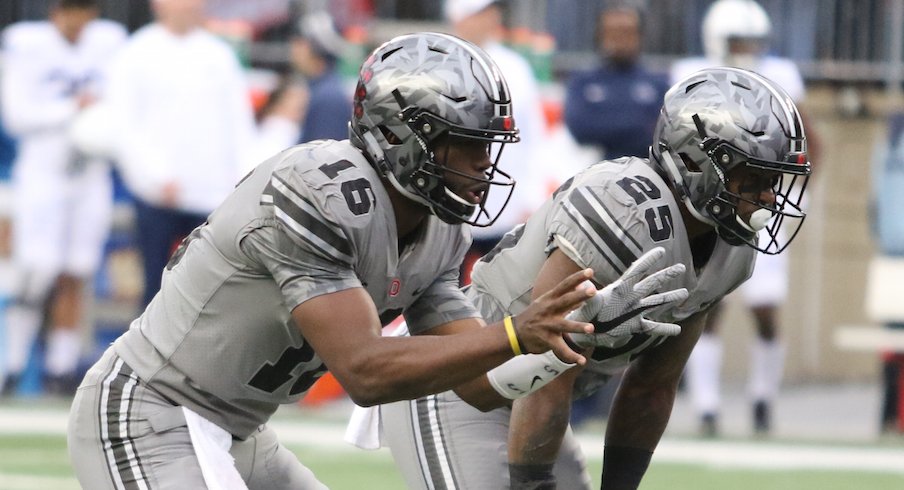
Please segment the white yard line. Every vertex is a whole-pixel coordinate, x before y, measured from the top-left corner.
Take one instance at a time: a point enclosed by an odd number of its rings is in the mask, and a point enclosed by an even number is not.
[[[801,445],[793,445],[770,442],[699,441],[667,439],[662,441],[654,455],[654,462],[701,464],[720,467],[781,470],[790,469],[857,471],[871,471],[889,473],[904,474],[904,448],[883,448]],[[602,457],[602,445],[596,442],[595,446],[598,457]],[[588,450],[587,442],[582,440],[583,447]]]
[[[808,444],[802,445],[775,442],[711,441],[690,440],[667,438],[662,441],[654,455],[654,462],[686,464],[698,464],[718,467],[752,469],[773,469],[777,470],[794,469],[856,471],[871,471],[887,473],[904,474],[904,448],[852,447]],[[346,451],[354,448],[342,440],[344,427],[337,424],[317,424],[277,420],[271,424],[284,444],[303,446],[315,445],[319,449],[339,451]],[[579,434],[578,438],[587,458],[597,459],[602,457],[603,446],[601,437]]]
[[[78,482],[72,477],[49,477],[29,475],[22,475],[6,473],[0,473],[0,488],[6,489],[27,490],[44,490],[48,489],[61,490],[77,490],[80,488]]]
[[[763,441],[708,441],[667,438],[662,441],[654,456],[654,462],[664,463],[697,464],[729,468],[786,470],[790,469],[858,471],[870,471],[899,474],[904,474],[904,447],[850,447],[835,445],[797,444]],[[328,451],[345,452],[358,450],[343,440],[344,426],[336,422],[303,421],[294,417],[276,417],[271,424],[284,444],[291,446],[309,446]],[[68,414],[62,409],[30,409],[22,407],[0,407],[0,436],[27,433],[33,434],[64,435]],[[579,434],[578,438],[588,458],[601,458],[603,446],[600,435]],[[0,475],[0,482],[13,475]]]
[[[0,439],[3,435],[18,434],[60,435],[66,433],[68,413],[62,409],[48,409],[44,408],[34,409],[22,407],[0,407]]]

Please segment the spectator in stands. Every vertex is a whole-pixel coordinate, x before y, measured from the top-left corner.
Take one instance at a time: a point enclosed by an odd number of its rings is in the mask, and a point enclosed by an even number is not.
[[[635,6],[611,5],[601,11],[598,18],[596,45],[602,63],[598,67],[574,74],[567,83],[564,115],[567,128],[579,144],[598,146],[606,159],[628,156],[647,157],[653,130],[665,93],[669,87],[668,74],[652,72],[641,63],[642,14]]]
[[[490,0],[446,0],[444,10],[446,19],[451,25],[454,34],[483,48],[497,64],[509,85],[512,99],[514,116],[520,130],[521,142],[506,149],[500,165],[517,183],[506,210],[492,225],[481,228],[472,228],[473,244],[463,265],[462,281],[467,283],[472,263],[493,248],[502,236],[515,225],[524,221],[547,197],[542,169],[534,157],[543,143],[545,127],[545,121],[541,106],[541,95],[537,80],[527,60],[519,54],[502,43],[505,33],[503,22],[503,2]],[[509,197],[503,192],[489,194],[490,207],[496,209]]]
[[[71,144],[69,130],[79,113],[93,105],[103,90],[105,66],[127,37],[125,29],[114,22],[98,19],[99,9],[96,0],[57,0],[51,4],[48,20],[14,23],[3,32],[2,114],[5,126],[20,144],[12,172],[13,199],[13,256],[16,275],[12,303],[6,313],[7,335],[7,376],[4,392],[15,392],[40,327],[45,323],[49,326],[44,366],[45,388],[56,395],[74,391],[81,352],[81,327],[84,323],[86,285],[99,267],[112,213],[111,171],[106,163],[81,153]]]
[[[293,67],[304,80],[308,94],[305,99],[299,143],[320,139],[329,139],[342,140],[348,137],[348,119],[351,112],[351,90],[338,71],[338,62],[348,48],[345,40],[337,30],[332,20],[326,12],[306,15],[298,21],[291,43],[291,63]]]
[[[768,54],[767,49],[772,27],[770,19],[763,8],[753,0],[717,0],[708,10],[703,20],[702,33],[706,56],[678,60],[671,69],[671,81],[680,80],[700,69],[718,65],[734,66],[755,71],[783,88],[798,105],[804,97],[805,88],[802,76],[793,60]],[[788,254],[770,255],[763,254],[757,260],[753,275],[741,288],[742,298],[755,319],[757,338],[751,347],[751,365],[749,371],[749,392],[752,399],[753,428],[756,433],[765,434],[771,429],[772,404],[779,391],[785,356],[785,348],[779,337],[779,310],[788,293]],[[697,344],[687,364],[687,386],[701,419],[701,432],[712,437],[717,434],[720,403],[719,388],[723,346],[716,332],[721,309],[718,304],[709,315],[706,330]],[[818,166],[818,134],[809,126],[803,108],[801,112],[806,131],[809,157],[814,169]]]
[[[161,273],[175,244],[201,223],[261,156],[289,146],[297,140],[297,120],[291,125],[292,131],[275,140],[268,138],[268,149],[261,149],[244,74],[235,54],[228,45],[203,29],[205,0],[151,0],[156,21],[136,31],[112,67],[108,103],[116,120],[117,136],[117,155],[126,184],[135,197],[137,241],[144,267],[144,304],[148,304],[159,289]]]

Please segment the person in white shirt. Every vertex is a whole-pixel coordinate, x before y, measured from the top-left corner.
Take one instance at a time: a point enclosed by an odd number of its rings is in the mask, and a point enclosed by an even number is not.
[[[502,2],[494,0],[446,0],[444,7],[445,17],[452,27],[452,33],[483,48],[497,64],[508,82],[511,93],[514,117],[520,130],[521,142],[507,149],[502,156],[502,166],[517,184],[504,213],[490,226],[472,228],[473,244],[463,266],[462,277],[466,283],[471,264],[494,247],[504,234],[516,225],[525,221],[548,197],[544,175],[540,170],[536,158],[543,144],[545,121],[542,113],[540,88],[530,65],[524,57],[501,43],[504,32]],[[490,194],[491,208],[498,209],[508,196],[504,193]]]
[[[136,31],[112,66],[109,92],[105,102],[116,122],[116,155],[128,188],[136,198],[136,231],[144,268],[144,305],[148,304],[160,287],[160,277],[174,244],[199,225],[261,157],[257,131],[243,71],[235,54],[226,43],[203,28],[205,0],[151,0],[156,21]],[[297,122],[293,122],[283,145],[275,144],[273,150],[281,150],[297,140]]]
[[[70,129],[79,114],[94,103],[102,93],[105,66],[127,37],[126,29],[111,21],[98,19],[99,9],[95,0],[59,0],[52,3],[47,20],[22,22],[11,25],[3,33],[2,105],[4,126],[19,142],[19,151],[13,167],[13,261],[16,271],[12,303],[6,313],[8,349],[4,392],[14,394],[46,310],[49,329],[46,341],[45,390],[60,394],[74,389],[76,372],[81,353],[81,335],[79,328],[83,322],[85,284],[98,269],[108,233],[112,210],[112,187],[109,165],[77,150],[70,138]]]
[[[681,80],[699,70],[719,65],[732,66],[755,71],[783,88],[796,103],[800,104],[805,95],[804,81],[796,64],[790,59],[772,55],[767,52],[772,23],[763,7],[753,0],[719,0],[712,5],[705,15],[702,28],[705,56],[687,58],[676,61],[671,68],[671,81]],[[764,434],[770,431],[772,406],[780,388],[786,348],[779,337],[778,313],[788,294],[788,254],[760,256],[750,279],[740,288],[742,299],[754,318],[758,337],[751,346],[751,365],[749,371],[748,391],[752,401],[753,432]],[[701,420],[701,433],[712,437],[718,433],[718,419],[721,402],[719,390],[723,345],[716,332],[721,309],[717,306],[708,318],[708,323],[687,364],[687,387]],[[818,161],[818,134],[808,125],[805,111],[801,111],[808,138],[808,152],[815,167]]]

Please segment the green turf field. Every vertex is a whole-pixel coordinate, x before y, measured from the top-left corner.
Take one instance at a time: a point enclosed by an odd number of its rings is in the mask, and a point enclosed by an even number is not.
[[[904,440],[878,441],[874,444],[840,444],[735,440],[704,441],[691,438],[665,439],[641,487],[645,490],[725,490],[904,490]],[[19,404],[11,408],[0,406],[0,490],[63,490],[79,488],[68,460],[65,444],[65,406],[60,404],[43,405]],[[332,489],[396,490],[405,488],[386,451],[365,451],[356,449],[341,441],[344,418],[336,414],[324,415],[296,414],[275,417],[273,425],[283,441]],[[600,469],[599,451],[592,435],[584,438],[595,489],[598,484]],[[305,441],[320,440],[315,446]],[[900,469],[895,465],[900,458]]]
[[[645,478],[641,488],[647,490],[707,489],[758,490],[887,490],[904,489],[904,475],[861,471],[831,471],[723,468],[708,466],[663,463],[653,465]],[[0,435],[0,490],[79,489],[67,460],[64,436],[24,435],[6,436]],[[292,450],[332,489],[400,490],[404,487],[386,452],[369,452],[353,450],[334,450],[324,451],[316,447],[293,446]],[[591,473],[597,486],[600,465],[599,460],[591,461]]]

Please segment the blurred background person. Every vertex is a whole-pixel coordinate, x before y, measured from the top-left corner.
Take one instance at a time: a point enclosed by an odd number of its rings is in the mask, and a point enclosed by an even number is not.
[[[22,22],[9,26],[3,33],[2,113],[5,126],[20,144],[12,173],[13,203],[13,261],[16,272],[12,303],[6,312],[7,338],[7,376],[4,392],[15,392],[39,329],[46,323],[47,331],[44,364],[44,387],[49,392],[62,395],[75,390],[81,351],[81,327],[84,323],[86,292],[99,265],[110,224],[112,209],[112,185],[109,165],[89,155],[83,154],[72,145],[68,131],[80,112],[93,105],[104,89],[106,65],[128,36],[125,29],[112,21],[98,19],[99,8],[95,0],[57,0],[51,4],[48,20]]]
[[[672,64],[671,81],[676,82],[703,68],[719,65],[734,66],[754,71],[777,83],[799,106],[805,96],[804,81],[795,63],[790,59],[774,56],[767,52],[773,26],[765,10],[754,0],[718,0],[710,6],[703,19],[702,34],[705,56],[681,59]],[[752,420],[754,432],[762,434],[770,432],[772,406],[781,384],[786,348],[779,336],[779,312],[788,294],[788,254],[759,254],[753,274],[740,288],[741,299],[754,317],[757,337],[750,347],[750,359],[748,389],[752,402]],[[695,347],[686,367],[686,385],[701,420],[701,433],[712,437],[718,433],[718,419],[721,402],[720,385],[723,345],[717,334],[722,304],[716,304],[710,313],[704,333]],[[808,123],[803,108],[802,115],[808,138],[807,150],[814,168],[818,166],[818,135]]]
[[[520,132],[521,141],[516,145],[510,145],[501,156],[500,165],[517,183],[505,211],[493,225],[486,227],[472,227],[473,243],[462,267],[462,281],[467,284],[472,263],[491,250],[507,231],[523,221],[544,202],[547,196],[543,166],[535,157],[544,142],[545,121],[541,106],[541,94],[536,77],[528,61],[522,56],[503,44],[505,34],[503,2],[491,0],[446,0],[444,7],[445,17],[452,27],[452,33],[483,48],[497,64],[508,83],[512,99],[513,114]],[[498,209],[508,196],[503,192],[489,194],[489,208]]]
[[[16,142],[6,129],[2,121],[2,116],[0,116],[0,173],[6,178],[8,178],[10,172],[15,158],[16,150]],[[2,79],[2,66],[0,66],[0,79]],[[2,106],[0,106],[0,114],[2,114]]]
[[[669,87],[668,74],[648,69],[641,61],[643,26],[641,10],[627,3],[609,2],[599,15],[596,30],[596,47],[600,62],[598,67],[574,73],[567,82],[565,96],[564,120],[569,131],[579,144],[596,146],[606,160],[624,156],[647,157],[654,126],[659,114],[665,92]]]
[[[262,138],[257,132],[245,75],[235,54],[226,43],[203,28],[206,1],[202,0],[151,0],[155,21],[135,32],[111,68],[109,96],[104,100],[116,121],[116,154],[126,185],[135,198],[137,243],[144,271],[144,290],[142,307],[148,304],[159,289],[161,273],[175,244],[203,221],[245,174],[265,156],[297,142],[298,117],[283,105],[277,112],[287,109],[294,131],[279,138]],[[258,145],[267,142],[265,150]]]
[[[870,207],[871,229],[879,252],[877,267],[889,267],[891,261],[904,264],[904,199],[904,128],[904,112],[892,113],[888,120],[888,131],[886,137],[881,139],[873,157],[871,202]],[[901,398],[902,388],[901,377],[904,370],[904,352],[885,352],[882,356],[882,385],[880,427],[882,433],[904,433],[904,419],[901,412],[902,402]],[[887,328],[904,329],[904,317],[894,321],[887,322]],[[883,284],[877,287],[897,287]]]
[[[624,156],[649,157],[649,142],[653,140],[653,130],[659,115],[665,93],[669,87],[668,74],[648,69],[641,60],[643,28],[642,10],[628,2],[608,2],[598,15],[595,36],[595,44],[599,65],[591,69],[574,72],[567,81],[564,102],[564,121],[569,132],[579,144],[594,147],[599,153],[600,159],[612,159]],[[572,424],[577,425],[589,418],[606,416],[620,378],[617,374],[608,382],[606,387],[587,398],[574,401],[571,414]]]
[[[338,31],[333,21],[325,11],[304,15],[296,24],[295,31],[290,42],[290,62],[306,87],[307,95],[304,99],[299,143],[320,139],[330,139],[341,140],[348,138],[348,122],[352,109],[352,89],[339,72],[338,64],[348,47],[347,42]]]

